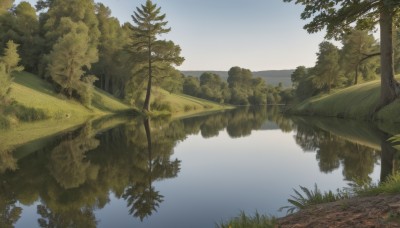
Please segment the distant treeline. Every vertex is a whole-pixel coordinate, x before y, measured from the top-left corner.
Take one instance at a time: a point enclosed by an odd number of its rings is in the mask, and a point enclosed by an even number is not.
[[[254,77],[252,71],[238,67],[232,67],[228,72],[228,78],[225,80],[218,74],[210,72],[205,72],[200,75],[200,77],[190,76],[183,78],[183,93],[193,96],[211,100],[216,102],[237,105],[259,105],[285,103],[290,102],[287,98],[286,93],[291,89],[283,89],[282,82],[275,86],[267,84],[261,77]]]
[[[276,70],[256,71],[252,71],[253,76],[262,78],[266,83],[270,85],[277,86],[281,83],[285,89],[292,86],[291,77],[291,75],[294,71],[294,69],[290,69],[288,70]],[[229,77],[228,72],[229,71],[210,71],[206,70],[208,71],[180,71],[186,76],[190,76],[199,77],[205,72],[213,73],[218,75],[222,78],[221,79],[225,80]]]

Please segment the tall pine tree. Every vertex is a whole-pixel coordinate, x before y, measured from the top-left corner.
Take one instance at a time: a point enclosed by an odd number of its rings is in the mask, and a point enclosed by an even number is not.
[[[172,64],[179,65],[185,60],[180,55],[181,49],[171,41],[158,40],[158,36],[170,32],[171,29],[166,27],[168,22],[164,21],[166,16],[165,14],[160,14],[161,10],[161,7],[157,7],[157,4],[153,4],[151,0],[147,0],[145,5],[141,5],[141,8],[137,7],[132,18],[135,24],[131,27],[133,34],[132,50],[136,58],[137,64],[141,66],[138,73],[144,73],[146,70],[147,84],[146,95],[142,110],[150,111],[150,101],[153,77],[157,74],[157,67],[159,72],[163,71],[159,69],[165,68],[165,65],[170,65]]]

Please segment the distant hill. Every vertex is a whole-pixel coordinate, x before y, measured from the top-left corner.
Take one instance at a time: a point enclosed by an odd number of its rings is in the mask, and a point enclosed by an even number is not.
[[[281,82],[282,83],[284,87],[291,87],[292,84],[291,79],[291,74],[292,74],[294,70],[271,70],[267,71],[259,71],[253,72],[254,77],[259,77],[263,78],[266,82],[268,84],[276,86]],[[226,71],[180,71],[186,76],[191,76],[200,77],[201,74],[205,72],[209,72],[217,74],[221,76],[221,78],[225,79],[225,81],[228,77],[228,72]]]

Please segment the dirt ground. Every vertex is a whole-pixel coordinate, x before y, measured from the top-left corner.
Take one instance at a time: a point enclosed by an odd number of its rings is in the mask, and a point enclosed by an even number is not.
[[[331,203],[318,205],[302,210],[294,214],[278,219],[278,227],[294,227],[298,228],[303,227],[316,227],[320,228],[331,227],[349,227],[353,228],[362,227],[400,227],[400,194],[398,195],[384,195],[369,197],[354,198]]]

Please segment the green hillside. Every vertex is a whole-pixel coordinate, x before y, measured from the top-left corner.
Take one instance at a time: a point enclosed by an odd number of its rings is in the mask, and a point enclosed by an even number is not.
[[[175,117],[186,115],[191,115],[195,113],[213,111],[233,108],[233,106],[228,105],[224,105],[203,99],[194,97],[188,95],[182,94],[177,94],[171,93],[161,88],[155,88],[152,92],[152,103],[156,100],[161,102],[164,105],[168,106],[167,110],[168,114],[170,114]],[[152,109],[155,110],[154,106]]]
[[[96,89],[95,88],[92,108],[86,108],[77,101],[70,99],[68,99],[61,95],[54,92],[54,89],[52,85],[32,74],[25,72],[15,73],[14,82],[11,87],[11,97],[17,101],[20,104],[24,106],[43,110],[50,119],[66,119],[73,118],[84,119],[93,116],[97,116],[124,111],[131,109],[130,107],[119,100],[106,93]]]
[[[275,86],[278,86],[279,83],[282,83],[283,86],[287,88],[292,86],[291,78],[291,74],[292,74],[294,70],[270,70],[268,71],[258,71],[252,72],[254,76],[255,77],[259,77],[266,81],[267,84]],[[228,76],[228,71],[180,71],[186,76],[191,76],[198,77],[205,72],[215,73],[215,74],[219,75],[222,79],[227,80]]]
[[[370,119],[377,104],[380,96],[380,80],[373,81],[353,86],[340,90],[334,91],[329,94],[320,95],[310,98],[291,108],[290,112],[295,114],[308,115],[326,116],[357,119]],[[393,122],[400,122],[400,100],[398,99],[378,112],[375,116],[375,119]]]

